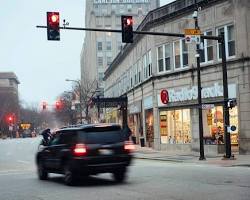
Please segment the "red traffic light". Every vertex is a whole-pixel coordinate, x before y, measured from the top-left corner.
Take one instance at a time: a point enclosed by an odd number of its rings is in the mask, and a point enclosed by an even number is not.
[[[58,111],[61,107],[61,102],[60,101],[56,101],[55,106]]]
[[[14,121],[14,116],[11,114],[10,113],[7,117],[6,115],[6,119],[7,123],[12,124]]]
[[[133,43],[133,17],[131,16],[121,16],[122,34],[122,42],[127,43]]]
[[[131,18],[127,18],[126,23],[127,26],[133,25],[133,19]]]
[[[53,14],[49,17],[51,17],[51,22],[55,23],[59,23],[59,15],[57,14]]]
[[[47,15],[48,24],[50,27],[59,29],[59,12],[48,12]]]
[[[60,25],[59,12],[47,12],[47,34],[48,40],[60,40]]]

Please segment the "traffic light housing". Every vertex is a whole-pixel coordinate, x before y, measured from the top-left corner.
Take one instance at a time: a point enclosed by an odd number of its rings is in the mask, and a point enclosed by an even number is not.
[[[125,43],[133,43],[133,17],[131,16],[121,16],[122,30],[122,42]]]
[[[228,108],[232,109],[234,107],[237,105],[236,99],[229,99],[228,102]]]
[[[60,39],[60,28],[59,23],[60,21],[59,16],[59,12],[47,12],[47,39],[50,40],[55,40],[59,41]]]

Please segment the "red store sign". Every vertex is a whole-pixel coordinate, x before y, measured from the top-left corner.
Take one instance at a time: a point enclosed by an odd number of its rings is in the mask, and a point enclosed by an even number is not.
[[[168,104],[169,100],[169,95],[167,90],[161,90],[160,96],[161,98],[162,103],[164,104]]]

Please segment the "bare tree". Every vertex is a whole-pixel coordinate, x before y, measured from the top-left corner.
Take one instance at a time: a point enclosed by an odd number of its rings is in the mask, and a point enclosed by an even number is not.
[[[88,122],[90,122],[89,109],[91,105],[91,101],[92,99],[95,95],[97,91],[98,87],[98,83],[96,79],[92,80],[86,78],[86,79],[82,80],[84,81],[80,83],[80,80],[79,83],[81,84],[75,84],[73,88],[76,94],[78,95],[80,103],[81,104],[80,107],[84,114],[87,121]]]
[[[58,120],[64,124],[65,125],[70,124],[74,124],[76,123],[75,110],[72,110],[72,102],[75,98],[75,96],[73,92],[69,91],[66,91],[59,95],[58,99],[60,100],[59,109],[55,109],[55,114]]]

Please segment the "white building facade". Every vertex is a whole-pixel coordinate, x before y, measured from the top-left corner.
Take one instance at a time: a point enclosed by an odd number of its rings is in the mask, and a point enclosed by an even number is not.
[[[121,30],[121,15],[132,15],[134,19],[134,27],[136,28],[149,11],[158,7],[159,7],[159,0],[86,0],[85,27],[91,28],[108,29],[114,29]],[[100,88],[104,87],[103,81],[104,73],[112,62],[114,57],[119,53],[124,45],[122,43],[122,37],[120,33],[98,32],[87,31],[82,49],[81,56],[81,74],[82,84],[86,80],[91,80],[89,81],[97,80]]]
[[[186,44],[184,38],[144,35],[136,35],[133,44],[126,45],[123,52],[117,56],[105,74],[105,96],[112,97],[127,95],[128,99],[128,122],[138,144],[143,138],[148,146],[160,150],[183,153],[199,153],[199,131],[197,101],[197,76],[195,50],[197,44]],[[204,35],[217,35],[221,32],[225,33],[228,78],[229,98],[237,100],[237,105],[230,110],[230,123],[236,125],[237,129],[231,133],[232,151],[238,151],[242,154],[250,154],[250,148],[250,39],[249,12],[250,2],[246,0],[199,0],[199,5],[201,9],[198,14],[199,27]],[[206,155],[215,155],[219,153],[224,153],[224,138],[223,102],[222,71],[220,45],[216,41],[204,40],[201,55],[201,70],[202,102],[211,106],[203,109],[203,122],[205,150]],[[149,13],[139,26],[137,30],[176,33],[184,33],[184,29],[194,28],[194,21],[192,15],[195,8],[195,0],[179,0],[155,10]],[[164,89],[169,93],[169,102],[165,105],[161,99],[161,93]]]

